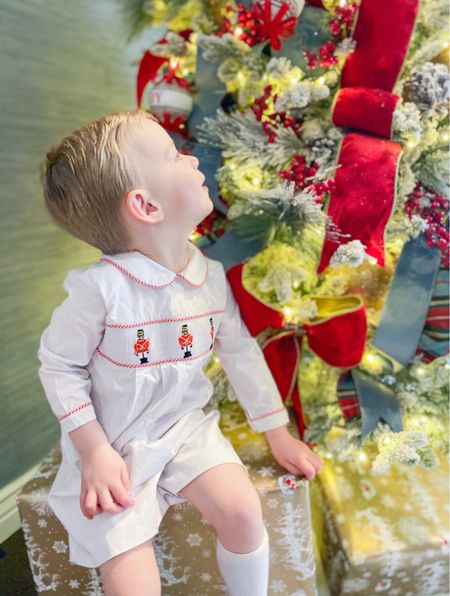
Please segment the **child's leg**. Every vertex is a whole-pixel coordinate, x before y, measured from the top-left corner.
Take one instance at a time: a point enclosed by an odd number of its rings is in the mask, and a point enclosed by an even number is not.
[[[197,477],[180,491],[203,515],[217,531],[216,553],[218,565],[231,596],[266,596],[268,588],[269,564],[269,538],[263,522],[261,504],[256,491],[242,466],[236,463],[227,463],[212,467]]]
[[[161,596],[161,585],[159,572],[154,554],[153,545],[151,540],[118,555],[100,565],[99,569],[103,584],[105,596]]]

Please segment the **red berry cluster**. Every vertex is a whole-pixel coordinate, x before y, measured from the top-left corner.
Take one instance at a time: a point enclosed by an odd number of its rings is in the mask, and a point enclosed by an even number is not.
[[[250,46],[253,46],[263,41],[261,38],[259,25],[251,9],[250,9],[243,4],[238,4],[238,8],[237,23],[232,21],[230,17],[232,13],[233,13],[233,8],[230,4],[226,8],[226,15],[230,15],[230,16],[225,16],[222,27],[216,32],[216,35],[221,36],[228,32],[234,33],[236,28],[240,27],[243,31],[239,38]]]
[[[342,7],[336,6],[335,15],[331,20],[328,25],[331,32],[338,40],[331,40],[320,46],[319,50],[316,54],[308,50],[304,52],[308,69],[314,69],[318,66],[326,68],[335,65],[338,61],[335,55],[335,51],[338,41],[348,36],[351,30],[356,11],[358,6],[355,2],[350,5],[346,5]]]
[[[319,66],[326,68],[334,65],[338,62],[337,58],[334,53],[338,42],[331,40],[320,46],[318,53],[314,53],[308,50],[307,49],[304,53],[307,64],[307,69],[313,69]]]
[[[442,195],[435,193],[432,189],[428,188],[420,182],[418,182],[413,192],[409,195],[405,204],[405,210],[410,218],[415,214],[419,215],[429,223],[429,226],[425,232],[425,236],[427,245],[437,247],[442,251],[442,258],[443,266],[449,268],[449,252],[448,254],[450,236],[449,231],[449,219],[448,215],[449,201]]]
[[[311,184],[309,179],[315,176],[319,167],[315,162],[307,166],[305,155],[294,155],[288,169],[280,171],[279,176],[283,179],[289,181],[293,181],[295,190],[302,189],[308,187],[316,194],[317,202],[321,204],[323,201],[323,195],[332,191],[334,187],[334,179],[330,179],[326,181],[313,184]]]
[[[350,5],[346,5],[342,7],[337,6],[335,10],[335,15],[329,23],[329,29],[333,35],[341,39],[348,36],[351,30],[356,11],[358,6],[355,2]]]
[[[218,237],[222,236],[225,232],[224,221],[225,223],[226,219],[221,212],[214,209],[211,213],[194,228],[194,231],[202,236],[208,235],[214,232]]]
[[[254,103],[250,108],[254,113],[258,121],[262,121],[263,115],[266,115],[269,119],[262,122],[262,126],[268,137],[268,143],[274,143],[277,137],[276,130],[281,127],[287,128],[290,127],[297,136],[301,128],[301,122],[292,116],[288,116],[286,112],[274,112],[270,114],[265,113],[268,107],[268,101],[270,97],[275,102],[278,96],[276,93],[272,95],[273,85],[267,85],[264,89],[263,95],[255,99]]]

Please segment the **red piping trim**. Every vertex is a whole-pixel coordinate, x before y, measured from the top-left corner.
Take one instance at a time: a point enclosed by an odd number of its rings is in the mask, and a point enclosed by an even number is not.
[[[221,309],[217,310],[204,313],[198,314],[181,317],[169,318],[156,320],[152,320],[139,323],[127,324],[112,324],[106,323],[105,326],[109,328],[116,328],[120,329],[125,328],[130,328],[137,327],[154,324],[187,320],[198,318],[214,314],[221,313],[225,312],[225,309]]]
[[[208,274],[208,263],[205,259],[206,269],[205,276],[201,282],[197,284],[191,282],[188,278],[183,275],[179,273],[173,273],[174,276],[172,280],[165,284],[157,285],[148,283],[135,276],[124,267],[120,265],[111,259],[103,257],[99,260],[108,263],[112,265],[135,281],[140,284],[146,287],[158,288],[162,288],[166,287],[172,283],[178,277],[184,280],[192,286],[196,287],[200,287],[205,281]]]
[[[286,410],[287,409],[283,407],[279,409],[253,418],[249,418],[249,421],[253,421],[258,420],[262,418],[264,418]]]
[[[91,403],[93,402],[86,402],[86,403],[67,413],[63,415],[58,417],[58,420],[63,420],[69,416],[73,414],[86,407],[94,405]]]

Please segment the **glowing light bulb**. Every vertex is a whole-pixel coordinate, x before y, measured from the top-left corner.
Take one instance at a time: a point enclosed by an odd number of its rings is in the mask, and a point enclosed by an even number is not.
[[[366,462],[367,460],[367,455],[363,452],[361,452],[358,457],[358,459],[362,462]]]
[[[252,180],[252,183],[257,186],[260,184],[260,179],[258,177],[254,177]]]
[[[346,4],[346,0],[339,0],[338,4],[339,4],[340,7],[344,7]]]
[[[299,287],[300,286],[300,282],[298,281],[294,281],[292,285],[295,289]]]
[[[366,359],[370,362],[374,362],[375,360],[375,355],[373,353],[369,353],[366,355]]]
[[[324,85],[326,80],[324,76],[320,76],[317,80],[319,84],[323,85],[323,83]]]
[[[412,422],[414,425],[414,426],[418,427],[420,424],[419,420],[415,419],[413,419]]]
[[[237,37],[239,37],[243,34],[243,30],[242,28],[238,26],[234,31],[234,35]]]
[[[401,245],[403,244],[403,240],[401,238],[397,238],[395,242],[397,243],[395,244]]]
[[[449,140],[449,135],[447,133],[443,133],[441,137],[444,142],[448,142]]]
[[[372,256],[368,256],[367,261],[371,264],[377,264],[377,258]]]
[[[178,60],[174,58],[171,58],[170,61],[170,67],[173,71],[174,70],[178,67]]]
[[[294,84],[298,83],[299,80],[298,77],[292,77],[291,79],[291,83]]]
[[[427,422],[427,418],[425,416],[421,416],[420,420],[421,420],[422,423],[426,423]]]
[[[387,436],[383,438],[382,443],[382,444],[387,445],[391,443],[392,441],[391,437],[389,436]]]
[[[292,313],[292,309],[288,307],[287,307],[283,309],[284,314],[289,317]]]
[[[236,169],[236,167],[235,163],[231,163],[230,166],[230,168],[232,171]]]
[[[414,141],[410,140],[406,142],[407,147],[412,148],[416,146],[416,143]]]
[[[422,367],[418,367],[415,372],[419,376],[423,376],[425,373],[425,369]]]

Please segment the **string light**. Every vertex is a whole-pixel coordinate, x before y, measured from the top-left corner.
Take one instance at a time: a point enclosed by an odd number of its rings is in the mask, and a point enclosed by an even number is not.
[[[418,376],[423,376],[425,373],[425,369],[422,367],[417,367],[415,371]]]
[[[293,287],[293,288],[297,289],[300,285],[300,282],[298,281],[294,281],[292,285]]]
[[[298,83],[299,80],[298,77],[292,77],[291,79],[291,83],[294,84]]]
[[[174,58],[171,58],[170,61],[170,67],[174,72],[178,66],[178,60]]]
[[[260,184],[260,179],[258,177],[254,177],[252,180],[252,182],[255,186],[259,186]]]
[[[317,80],[319,84],[323,85],[323,83],[324,85],[326,80],[324,76],[320,76]]]
[[[292,313],[292,309],[288,307],[285,307],[283,310],[284,314],[289,317]]]
[[[447,133],[443,133],[441,136],[441,138],[444,142],[448,142],[449,140],[449,135]]]
[[[234,31],[234,35],[237,37],[240,37],[243,33],[244,32],[242,28],[238,26]]]
[[[358,459],[362,462],[366,462],[367,460],[367,455],[363,452],[361,452],[358,457]]]
[[[377,258],[369,255],[367,259],[367,260],[370,264],[374,264],[374,265],[378,263]]]

